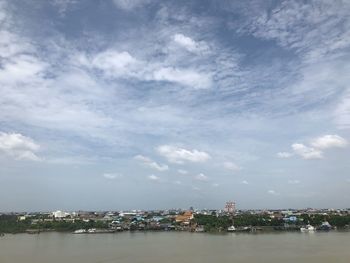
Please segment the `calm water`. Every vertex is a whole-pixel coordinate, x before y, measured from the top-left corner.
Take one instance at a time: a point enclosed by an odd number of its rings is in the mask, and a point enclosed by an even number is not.
[[[161,263],[170,263],[175,262],[184,263],[188,262],[195,263],[215,262],[219,263],[234,262],[260,262],[279,263],[298,262],[319,263],[350,262],[350,232],[308,233],[284,233],[262,234],[231,234],[219,235],[199,233],[178,233],[172,232],[164,233],[134,233],[124,232],[126,233],[86,235],[80,235],[53,233],[43,233],[39,235],[18,234],[0,237],[0,263],[7,263],[59,263],[65,262],[72,263],[78,262],[91,263],[112,263],[116,262],[137,263]]]

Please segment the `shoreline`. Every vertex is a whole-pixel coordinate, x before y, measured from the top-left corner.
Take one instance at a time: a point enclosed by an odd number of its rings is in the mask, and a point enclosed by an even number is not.
[[[0,233],[0,238],[7,235],[15,235],[20,234],[37,235],[43,233],[57,233],[79,235],[86,235],[109,234],[132,233],[182,233],[187,232],[185,233],[202,234],[202,233],[209,234],[258,234],[281,233],[299,233],[303,234],[314,233],[319,233],[340,232],[345,233],[350,232],[350,228],[340,228],[328,230],[317,230],[310,232],[303,232],[299,229],[287,230],[278,230],[271,228],[264,228],[266,229],[261,229],[253,231],[203,231],[174,230],[129,230],[119,231],[107,229],[98,229],[94,232],[81,232],[77,233],[70,231],[62,231],[50,229],[42,229],[38,230],[34,229],[27,229],[26,231],[14,232],[7,232]]]

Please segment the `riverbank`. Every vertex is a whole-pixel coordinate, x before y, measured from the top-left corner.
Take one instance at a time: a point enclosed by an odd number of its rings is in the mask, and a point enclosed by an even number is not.
[[[180,215],[174,215],[160,216],[155,214],[129,215],[120,215],[112,217],[97,217],[89,218],[69,217],[56,219],[48,216],[39,215],[32,217],[20,217],[13,215],[4,215],[0,216],[0,233],[23,233],[36,234],[42,232],[56,231],[57,232],[73,232],[78,231],[82,233],[94,230],[109,232],[134,231],[162,231],[166,232],[173,231],[202,232],[224,232],[228,231],[239,232],[280,231],[288,232],[297,231],[303,228],[307,231],[315,228],[317,230],[345,229],[349,228],[350,222],[350,215],[346,214],[342,215],[304,215],[289,217],[284,217],[270,216],[266,214],[253,215],[251,214],[241,214],[233,216],[221,215],[208,215],[187,213]]]
[[[114,234],[123,232],[136,233],[144,233],[177,232],[205,233],[214,234],[223,234],[238,233],[236,234],[245,233],[249,234],[266,233],[272,233],[295,232],[303,232],[298,228],[286,228],[266,226],[260,227],[253,227],[239,228],[234,231],[220,230],[203,231],[189,230],[180,229],[166,230],[126,230],[104,229],[79,229],[75,231],[66,231],[50,229],[29,229],[20,232],[16,232],[0,233],[0,238],[6,234],[24,234],[37,235],[43,233],[57,233],[78,234],[76,235],[82,234],[86,235],[93,234]],[[320,232],[318,233],[327,232],[350,232],[350,228],[335,228],[337,229],[323,230],[315,230],[311,232]]]

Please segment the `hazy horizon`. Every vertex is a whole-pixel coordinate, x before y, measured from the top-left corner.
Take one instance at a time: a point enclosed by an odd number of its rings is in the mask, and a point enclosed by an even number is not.
[[[51,213],[56,211],[60,211],[69,213],[78,212],[94,212],[98,213],[109,212],[122,212],[139,211],[143,212],[154,211],[163,211],[176,210],[189,211],[191,207],[180,207],[176,208],[170,208],[140,209],[134,208],[136,209],[106,209],[104,210],[100,209],[96,209],[84,210],[80,209],[66,210],[62,209],[40,210],[36,210],[28,211],[30,210],[16,211],[0,211],[0,213],[8,214],[15,213]],[[285,207],[286,208],[280,207],[282,208],[237,208],[236,211],[260,211],[264,210],[269,211],[275,211],[302,210],[312,209],[321,210],[325,209],[336,210],[340,210],[349,209],[349,207],[342,207],[344,208],[336,207],[299,207],[301,208]],[[193,207],[194,211],[207,210],[209,211],[214,210],[223,210],[225,209],[220,207],[214,208],[199,208]]]
[[[182,207],[223,207],[226,201],[235,200],[238,209],[257,209],[285,207],[325,207],[348,208],[350,201],[350,62],[350,1],[274,1],[248,1],[228,0],[218,1],[98,0],[94,1],[58,0],[0,0],[0,211],[105,210],[119,210]]]

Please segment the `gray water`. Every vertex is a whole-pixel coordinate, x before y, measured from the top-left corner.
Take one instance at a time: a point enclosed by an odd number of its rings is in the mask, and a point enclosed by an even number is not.
[[[0,263],[60,263],[64,262],[71,263],[114,263],[118,262],[135,263],[161,263],[170,263],[174,262],[185,263],[204,263],[211,262],[224,263],[228,262],[243,263],[261,262],[278,263],[300,262],[321,263],[350,262],[350,232],[308,233],[232,234],[213,234],[178,232],[163,232],[155,233],[149,232],[145,233],[139,232],[131,233],[126,232],[111,234],[89,234],[76,235],[65,233],[42,233],[38,235],[21,234],[0,236]]]

